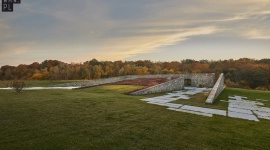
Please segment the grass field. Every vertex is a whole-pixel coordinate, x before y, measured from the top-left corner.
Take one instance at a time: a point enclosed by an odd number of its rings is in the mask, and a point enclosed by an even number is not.
[[[15,91],[8,91],[0,90],[0,149],[88,149],[193,149],[269,149],[270,145],[270,121],[261,119],[257,122],[226,117],[221,116],[207,117],[167,110],[166,107],[148,104],[140,99],[147,97],[155,96],[155,94],[143,96],[129,96],[131,95],[122,94],[140,87],[136,86],[119,85],[106,85],[86,89],[76,90],[54,90],[24,91],[21,93],[15,93]],[[215,105],[219,105],[219,99],[227,100],[227,95],[241,95],[253,99],[259,98],[270,100],[270,92],[252,91],[226,88],[222,93]]]

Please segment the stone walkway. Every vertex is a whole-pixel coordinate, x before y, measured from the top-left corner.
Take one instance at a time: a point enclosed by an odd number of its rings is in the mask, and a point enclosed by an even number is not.
[[[168,93],[167,95],[150,98],[144,99],[141,100],[148,102],[146,103],[152,104],[169,107],[167,109],[175,111],[177,111],[199,115],[211,117],[214,115],[229,116],[227,117],[237,118],[255,121],[259,121],[258,117],[259,118],[270,120],[270,108],[265,107],[261,107],[265,104],[261,103],[269,100],[264,100],[258,99],[255,101],[247,100],[247,97],[235,96],[230,96],[228,101],[222,100],[220,101],[224,102],[228,102],[228,111],[224,110],[215,109],[192,106],[172,103],[173,101],[181,99],[190,99],[190,96],[193,95],[211,90],[212,89],[202,88],[192,88],[188,87],[190,88],[185,88],[185,91],[176,91],[172,93]]]
[[[258,99],[255,101],[247,100],[247,97],[235,96],[230,96],[229,98],[228,115],[229,117],[246,119],[249,120],[259,121],[258,118],[260,118],[270,120],[270,108],[265,107],[261,107],[265,104],[261,103],[268,100],[262,100]]]

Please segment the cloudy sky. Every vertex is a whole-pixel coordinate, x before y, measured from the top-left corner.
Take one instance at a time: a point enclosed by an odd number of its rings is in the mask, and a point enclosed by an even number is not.
[[[0,12],[0,66],[8,64],[8,65],[29,64],[33,62],[41,62],[46,59],[57,59],[68,63],[73,62],[81,62],[95,58],[99,60],[139,60],[168,61],[177,61],[188,58],[199,60],[204,59],[214,60],[231,58],[236,59],[244,57],[259,59],[264,58],[270,58],[270,0],[75,0],[21,0],[21,4],[14,4],[14,12]]]

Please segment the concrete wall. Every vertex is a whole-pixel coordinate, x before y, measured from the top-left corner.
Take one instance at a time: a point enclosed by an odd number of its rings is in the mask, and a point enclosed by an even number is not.
[[[131,93],[129,94],[134,95],[139,95],[155,93],[171,91],[176,90],[180,90],[184,88],[184,78],[179,78],[160,84],[144,89]]]
[[[224,74],[222,73],[219,77],[217,81],[209,95],[206,101],[207,104],[212,104],[214,101],[219,95],[223,90],[224,88]]]
[[[153,75],[132,75],[116,77],[99,79],[95,80],[91,80],[80,82],[70,83],[54,85],[54,87],[67,87],[71,86],[76,87],[83,87],[94,86],[99,85],[112,83],[126,80],[130,80],[138,78],[178,78],[180,77],[184,79],[191,79],[191,86],[197,87],[201,85],[207,87],[212,87],[214,86],[214,82],[215,74],[213,73],[198,73],[196,74],[169,74],[163,75],[165,74]]]

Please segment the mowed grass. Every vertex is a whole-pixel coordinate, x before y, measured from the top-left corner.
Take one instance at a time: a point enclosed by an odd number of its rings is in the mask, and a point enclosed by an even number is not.
[[[140,96],[131,96],[123,93],[140,88],[136,86],[112,85],[105,85],[86,89],[76,90],[54,90],[24,91],[18,94],[13,91],[8,91],[0,90],[0,149],[88,149],[158,149],[269,149],[270,145],[270,121],[261,119],[257,122],[220,116],[208,117],[167,110],[166,107],[148,104],[140,99],[151,96],[152,95]],[[243,91],[235,89],[225,89],[220,98],[225,99],[228,94],[249,94],[254,91]],[[270,93],[266,92],[258,93],[251,94],[256,98],[269,99]]]

